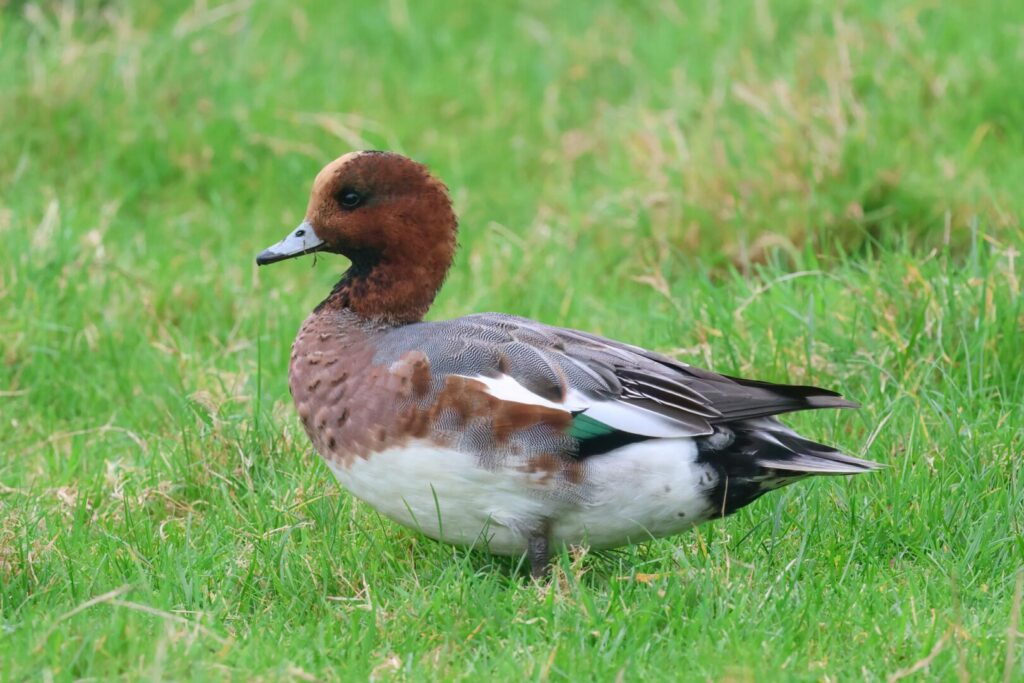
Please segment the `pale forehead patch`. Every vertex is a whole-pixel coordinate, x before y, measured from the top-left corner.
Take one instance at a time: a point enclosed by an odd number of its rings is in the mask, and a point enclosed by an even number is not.
[[[314,188],[319,187],[328,182],[331,177],[342,167],[365,153],[362,151],[354,151],[346,154],[338,158],[324,166],[317,175],[314,181]]]

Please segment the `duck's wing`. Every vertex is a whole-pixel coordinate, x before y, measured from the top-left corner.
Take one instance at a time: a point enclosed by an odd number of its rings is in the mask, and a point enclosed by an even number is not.
[[[572,414],[573,436],[663,438],[710,436],[715,432],[715,425],[767,417],[796,410],[857,407],[834,392],[810,386],[781,385],[732,377],[693,367],[644,349],[575,330],[554,327],[516,316],[488,313],[435,323],[424,323],[395,329],[381,348],[382,362],[396,357],[403,349],[420,349],[429,358],[433,380],[440,383],[453,376],[474,380],[485,386],[488,393],[501,400],[563,410]]]

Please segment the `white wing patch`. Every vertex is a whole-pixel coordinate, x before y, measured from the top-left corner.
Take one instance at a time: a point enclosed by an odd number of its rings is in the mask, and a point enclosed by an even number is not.
[[[503,401],[541,406],[569,412],[578,412],[587,408],[586,402],[581,404],[571,400],[571,395],[562,403],[553,402],[531,391],[524,386],[511,376],[502,374],[496,377],[476,376],[467,378],[484,384],[487,388],[488,394]]]
[[[622,401],[610,400],[606,401],[594,400],[575,390],[570,389],[564,402],[554,402],[531,391],[509,375],[501,375],[497,377],[476,376],[467,378],[485,384],[490,395],[504,401],[541,406],[573,413],[583,412],[588,416],[619,431],[656,438],[669,438],[690,437],[694,435],[692,429],[658,413]]]
[[[650,410],[620,401],[598,401],[593,403],[585,410],[585,414],[594,419],[621,431],[650,437],[665,438],[692,437],[694,434],[693,429]]]

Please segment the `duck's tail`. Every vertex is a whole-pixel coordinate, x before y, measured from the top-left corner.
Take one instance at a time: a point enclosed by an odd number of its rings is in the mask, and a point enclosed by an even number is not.
[[[717,516],[726,516],[752,502],[767,492],[813,475],[851,475],[879,469],[884,465],[845,454],[834,448],[802,437],[771,416],[734,422],[715,426],[715,433],[697,440],[699,460],[714,467],[719,473],[718,481],[709,495],[715,503]]]
[[[778,471],[785,477],[787,473],[813,475],[849,475],[872,471],[885,467],[878,463],[846,454],[830,446],[804,438],[774,419],[759,419],[733,424],[737,439],[736,447],[747,452],[756,464],[764,468]]]

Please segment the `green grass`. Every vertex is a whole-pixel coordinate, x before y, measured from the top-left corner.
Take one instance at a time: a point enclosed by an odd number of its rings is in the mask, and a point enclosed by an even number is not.
[[[1024,562],[1024,306],[1021,295],[1024,198],[1024,4],[772,1],[671,4],[581,2],[555,11],[543,2],[475,7],[398,1],[298,8],[294,3],[108,3],[0,2],[0,680],[157,679],[877,680],[910,676],[955,680],[1024,680],[1020,584]],[[286,354],[298,324],[345,267],[337,258],[291,262],[257,272],[252,257],[298,223],[313,174],[332,157],[360,147],[397,149],[430,164],[451,187],[462,221],[460,257],[431,317],[499,309],[621,338],[730,373],[834,387],[863,403],[861,411],[793,417],[805,432],[891,466],[878,474],[800,483],[691,533],[604,555],[563,556],[551,586],[533,586],[514,562],[436,544],[380,518],[337,488],[299,428],[286,390]]]

